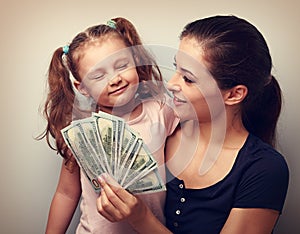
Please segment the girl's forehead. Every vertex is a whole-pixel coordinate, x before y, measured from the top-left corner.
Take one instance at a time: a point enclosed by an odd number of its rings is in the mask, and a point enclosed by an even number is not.
[[[96,60],[101,61],[99,60],[104,60],[108,57],[109,57],[113,54],[117,53],[117,52],[126,48],[127,48],[123,40],[113,37],[107,37],[109,38],[104,38],[100,39],[92,40],[88,43],[82,48],[82,60]]]
[[[130,50],[124,43],[121,39],[112,39],[110,38],[106,40],[101,42],[102,41],[96,41],[91,43],[83,48],[83,50],[79,60],[79,71],[81,75],[82,78],[84,73],[85,74],[96,65],[99,64],[105,64],[110,63],[119,58],[123,56],[127,56],[127,58],[130,54]]]

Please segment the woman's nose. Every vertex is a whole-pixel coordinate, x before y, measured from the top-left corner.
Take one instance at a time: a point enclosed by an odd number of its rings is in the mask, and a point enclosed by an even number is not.
[[[171,91],[179,92],[181,89],[180,85],[178,81],[178,79],[180,75],[177,71],[168,82],[167,85],[167,89]]]

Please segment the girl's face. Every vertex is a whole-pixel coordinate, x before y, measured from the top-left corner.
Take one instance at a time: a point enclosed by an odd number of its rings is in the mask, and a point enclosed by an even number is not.
[[[127,47],[122,40],[114,38],[108,38],[99,42],[95,41],[92,45],[87,47],[79,61],[79,74],[83,81],[77,85],[79,91],[86,96],[92,97],[97,103],[101,110],[108,112],[112,112],[113,108],[123,107],[134,103],[134,97],[138,88],[139,78],[138,74],[136,70],[134,60],[130,48]]]
[[[209,71],[208,71],[206,63],[203,58],[203,50],[197,41],[193,38],[183,38],[180,43],[178,52],[175,57],[176,72],[172,78],[168,83],[168,89],[173,92],[174,96],[173,102],[174,102],[176,112],[182,121],[189,120],[197,120],[200,122],[211,122],[214,117],[220,113],[224,106],[222,96],[216,83]]]

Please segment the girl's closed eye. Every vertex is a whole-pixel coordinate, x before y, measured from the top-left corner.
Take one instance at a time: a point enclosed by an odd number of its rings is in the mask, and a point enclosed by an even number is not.
[[[100,80],[105,78],[106,72],[102,69],[94,69],[94,70],[90,72],[85,76],[90,80]]]
[[[123,70],[127,68],[129,64],[129,62],[127,62],[119,64],[116,66],[117,70]]]
[[[96,80],[100,80],[104,78],[105,76],[106,75],[102,73],[100,74],[94,74],[96,75],[92,76],[92,79]]]

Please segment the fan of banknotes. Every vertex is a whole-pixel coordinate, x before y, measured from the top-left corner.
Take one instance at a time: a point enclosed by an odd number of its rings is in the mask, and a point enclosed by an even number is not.
[[[73,121],[70,125],[61,130],[65,142],[75,157],[79,165],[82,169],[96,192],[100,191],[100,186],[97,179],[102,173],[107,173],[111,176],[124,188],[133,193],[146,193],[165,190],[165,186],[158,171],[158,165],[139,135],[125,123],[123,119],[100,111],[97,113],[92,113],[91,117]]]

